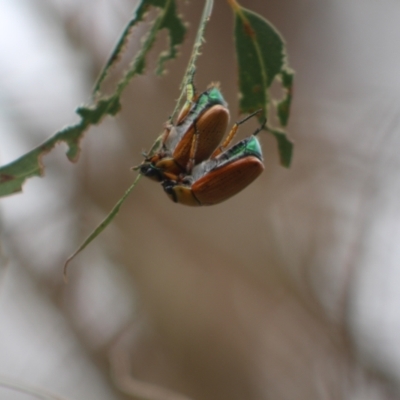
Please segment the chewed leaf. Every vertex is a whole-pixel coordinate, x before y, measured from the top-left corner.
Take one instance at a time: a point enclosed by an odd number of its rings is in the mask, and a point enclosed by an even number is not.
[[[25,179],[36,176],[42,176],[42,166],[39,157],[41,150],[35,149],[21,158],[7,165],[6,167],[1,169],[0,174],[0,196],[5,196],[20,192]]]
[[[41,162],[41,158],[53,149],[57,143],[64,142],[68,145],[67,156],[71,162],[77,161],[80,153],[80,149],[79,145],[85,131],[92,125],[98,124],[105,115],[114,115],[120,107],[118,99],[112,98],[106,99],[102,99],[94,107],[82,107],[78,108],[77,112],[82,118],[78,124],[67,127],[61,130],[53,136],[37,147],[16,160],[0,168],[0,197],[10,195],[21,191],[23,183],[29,178],[43,175],[43,166]]]
[[[6,166],[0,168],[0,197],[10,195],[21,191],[23,183],[29,178],[43,175],[43,166],[40,159],[51,150],[59,142],[64,141],[68,146],[67,156],[73,163],[79,157],[79,142],[88,125],[83,120],[81,123],[66,128],[49,139],[42,144]]]
[[[68,146],[67,156],[70,161],[77,161],[80,151],[79,144],[85,131],[92,125],[97,125],[106,115],[115,116],[121,109],[120,98],[124,90],[135,75],[143,72],[145,64],[145,58],[152,46],[159,31],[164,28],[168,28],[171,40],[167,58],[160,56],[164,62],[168,59],[176,56],[176,48],[183,40],[185,28],[182,22],[176,13],[175,0],[141,0],[132,19],[128,23],[100,76],[94,88],[93,95],[98,94],[101,84],[105,78],[108,71],[118,59],[121,53],[133,26],[143,19],[150,6],[156,7],[160,9],[158,16],[153,23],[139,51],[135,56],[126,73],[121,78],[113,94],[108,97],[97,97],[94,104],[90,106],[79,107],[76,112],[81,118],[80,122],[63,129],[34,149],[12,162],[0,168],[0,197],[20,192],[25,181],[29,178],[43,175],[43,167],[40,159],[53,148],[58,142],[65,142]]]
[[[281,126],[286,126],[289,118],[290,113],[290,109],[292,98],[292,92],[293,78],[294,72],[288,69],[284,69],[281,74],[282,85],[286,93],[284,98],[277,105],[277,111]]]
[[[125,28],[112,52],[95,85],[93,92],[96,93],[100,90],[100,86],[105,79],[109,71],[115,63],[117,63],[127,43],[133,27],[143,20],[150,7],[156,7],[161,9],[163,14],[162,20],[154,32],[154,36],[160,30],[165,28],[169,30],[170,43],[169,50],[160,55],[156,73],[161,74],[164,68],[164,63],[168,60],[176,58],[177,52],[177,48],[183,41],[186,30],[184,23],[177,13],[175,0],[142,0],[136,9],[134,15]],[[145,65],[144,57],[136,65],[137,73],[143,73]]]
[[[110,96],[112,97],[102,99],[98,101],[95,107],[86,107],[84,106],[80,107],[76,110],[77,114],[81,116],[83,120],[87,121],[87,123],[94,125],[99,123],[104,116],[108,114],[114,117],[121,109],[121,105],[118,96]]]
[[[277,114],[281,126],[286,126],[289,116],[292,92],[293,73],[287,66],[287,59],[284,41],[275,27],[263,17],[240,6],[236,0],[228,0],[235,14],[235,39],[238,64],[240,98],[239,107],[241,113],[251,113],[258,109],[262,109],[264,116],[268,115],[270,105],[269,90],[272,83],[277,76],[281,77],[286,97],[277,105]],[[285,131],[279,131],[279,134],[274,135],[277,139],[280,156],[281,164],[289,167],[293,146],[292,142],[287,139]]]
[[[168,7],[164,11],[165,17],[161,26],[160,25],[160,29],[168,29],[170,41],[169,50],[162,53],[159,58],[156,73],[160,76],[164,71],[164,65],[166,61],[176,58],[177,54],[177,48],[183,41],[186,29],[181,19],[177,14],[176,6],[175,1],[170,1]]]

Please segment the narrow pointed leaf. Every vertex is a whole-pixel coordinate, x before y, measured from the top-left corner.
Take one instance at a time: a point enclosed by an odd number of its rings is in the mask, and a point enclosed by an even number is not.
[[[138,175],[134,182],[128,189],[123,196],[116,204],[110,212],[105,218],[92,232],[84,241],[78,248],[66,261],[64,265],[64,280],[67,281],[67,272],[69,263],[82,251],[111,223],[118,213],[122,205],[128,197],[132,190],[133,190],[140,179],[142,175]]]

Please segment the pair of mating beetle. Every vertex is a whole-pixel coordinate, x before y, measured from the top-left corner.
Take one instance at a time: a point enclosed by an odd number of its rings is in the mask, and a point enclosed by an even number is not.
[[[226,200],[241,191],[257,178],[264,169],[261,147],[255,135],[264,128],[266,122],[250,136],[227,150],[240,125],[259,112],[254,113],[234,125],[224,142],[220,145],[229,123],[229,112],[225,101],[217,85],[212,85],[203,93],[196,95],[193,84],[188,84],[187,89],[187,101],[180,113],[175,125],[167,125],[164,132],[161,136],[159,148],[153,154],[145,155],[145,160],[138,168],[141,174],[161,183],[168,196],[175,202],[190,206],[213,205]]]

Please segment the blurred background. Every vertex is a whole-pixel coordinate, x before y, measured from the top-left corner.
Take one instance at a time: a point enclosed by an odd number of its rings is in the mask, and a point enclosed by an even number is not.
[[[23,400],[35,397],[9,389],[10,385],[35,387],[64,399],[113,400],[136,398],[217,400],[262,399],[400,399],[400,208],[399,204],[400,90],[400,2],[393,0],[269,0],[242,0],[241,4],[268,18],[286,38],[290,66],[296,70],[293,108],[288,131],[296,144],[292,166],[288,171],[279,165],[275,140],[267,135],[261,136],[266,170],[254,184],[227,202],[212,207],[190,208],[171,203],[158,184],[143,178],[110,227],[70,264],[68,285],[62,281],[62,263],[104,217],[136,177],[130,168],[142,162],[141,152],[149,148],[173,110],[204,2],[179,2],[180,11],[191,25],[179,59],[168,63],[168,73],[160,79],[154,73],[157,54],[166,46],[167,36],[162,34],[148,60],[146,75],[135,78],[123,97],[123,109],[116,119],[108,118],[85,134],[78,164],[68,163],[62,144],[44,158],[46,177],[28,180],[24,192],[1,200],[0,341],[0,399]],[[134,0],[0,0],[0,164],[11,162],[67,124],[78,121],[74,111],[81,103],[89,103],[92,85],[135,6]],[[217,0],[195,79],[200,92],[212,81],[219,81],[234,121],[238,119],[236,65],[232,35],[233,17],[227,3]],[[148,25],[142,24],[133,34],[125,59],[135,52]],[[256,128],[255,120],[242,127],[238,137],[245,137]]]

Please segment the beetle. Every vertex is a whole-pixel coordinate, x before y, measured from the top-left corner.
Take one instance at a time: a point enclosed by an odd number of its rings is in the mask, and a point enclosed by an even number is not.
[[[229,121],[229,111],[226,103],[217,85],[213,84],[205,91],[199,95],[196,95],[194,86],[191,82],[187,87],[187,100],[178,117],[176,124],[172,125],[167,125],[160,139],[159,149],[146,157],[143,163],[138,168],[141,174],[159,182],[168,179],[176,179],[180,176],[190,174],[193,166],[209,158],[213,153],[220,143],[226,131]]]
[[[253,135],[239,142],[231,148],[208,160],[204,161],[193,168],[191,175],[186,176],[179,181],[175,180],[164,180],[162,183],[164,190],[173,201],[180,204],[192,206],[212,205],[217,204],[226,200],[240,192],[257,178],[264,171],[262,152],[260,144],[256,136],[265,127],[265,122],[256,130]]]

